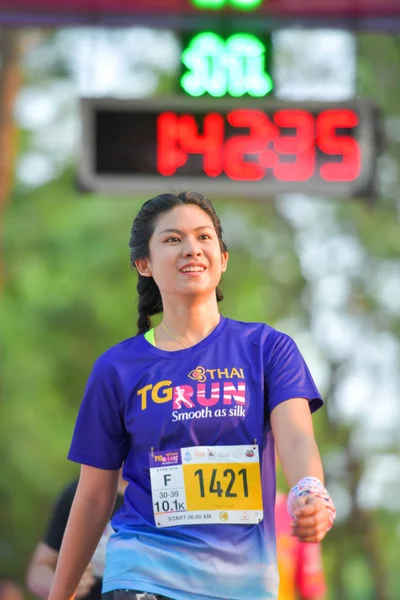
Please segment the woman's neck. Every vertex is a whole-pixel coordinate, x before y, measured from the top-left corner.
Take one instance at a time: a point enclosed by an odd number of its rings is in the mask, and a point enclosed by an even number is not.
[[[189,347],[198,343],[210,334],[218,324],[220,320],[220,315],[215,297],[214,297],[210,302],[194,305],[186,305],[163,302],[164,308],[162,323],[155,328],[156,345],[162,348],[173,349],[178,344],[177,350],[183,347]]]

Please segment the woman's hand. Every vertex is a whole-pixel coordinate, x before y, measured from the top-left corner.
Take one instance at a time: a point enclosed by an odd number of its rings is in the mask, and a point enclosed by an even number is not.
[[[296,536],[301,542],[314,543],[322,540],[331,527],[330,515],[323,500],[310,496],[305,496],[293,499],[291,508],[294,519],[292,522],[292,535]]]

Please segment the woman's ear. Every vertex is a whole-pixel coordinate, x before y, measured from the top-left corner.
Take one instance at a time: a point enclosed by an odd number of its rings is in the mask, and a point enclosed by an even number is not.
[[[152,276],[150,263],[148,258],[143,258],[135,261],[135,265],[140,275],[147,277],[151,277]]]
[[[224,272],[226,271],[229,257],[229,255],[227,251],[221,253],[221,271]]]

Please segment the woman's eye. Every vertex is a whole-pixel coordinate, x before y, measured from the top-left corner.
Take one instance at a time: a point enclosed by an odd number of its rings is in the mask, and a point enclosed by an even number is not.
[[[164,241],[167,242],[178,242],[181,240],[177,237],[172,236],[168,238]]]
[[[199,236],[199,239],[211,239],[211,236],[207,234],[201,234],[203,235]]]

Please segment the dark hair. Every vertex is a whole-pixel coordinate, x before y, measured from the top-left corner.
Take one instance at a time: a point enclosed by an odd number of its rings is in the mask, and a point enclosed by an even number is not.
[[[210,200],[195,192],[184,192],[177,194],[163,194],[150,199],[144,204],[133,222],[129,244],[131,264],[135,266],[135,260],[149,257],[149,242],[155,228],[157,219],[161,214],[169,211],[177,206],[186,205],[195,205],[202,209],[211,218],[219,240],[221,251],[226,252],[228,248],[224,239],[220,221]],[[137,322],[138,330],[137,335],[144,333],[152,327],[150,317],[163,311],[161,295],[158,287],[152,277],[141,276],[138,272],[138,280],[137,289],[139,297],[138,304],[138,318]],[[216,292],[217,301],[221,301],[224,297],[218,286]]]

